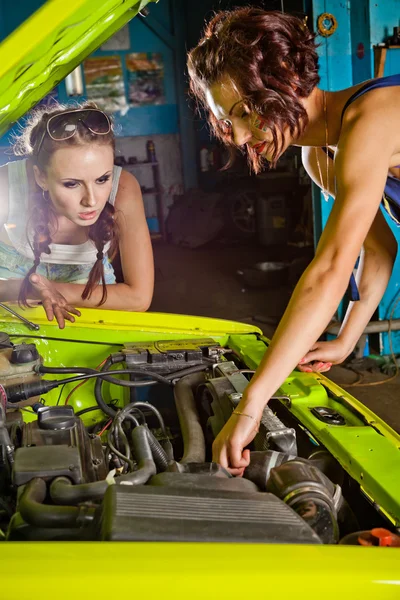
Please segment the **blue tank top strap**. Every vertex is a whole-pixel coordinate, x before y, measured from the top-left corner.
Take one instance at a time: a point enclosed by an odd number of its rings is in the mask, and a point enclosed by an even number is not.
[[[347,109],[354,101],[367,92],[374,89],[385,87],[400,85],[400,74],[395,74],[393,75],[375,79],[369,81],[363,86],[356,91],[347,101],[342,111],[341,118],[342,122],[344,114]]]
[[[396,224],[400,226],[400,180],[390,176],[388,176],[383,196],[382,207],[389,215]],[[342,122],[344,113],[353,102],[366,93],[371,90],[385,87],[396,86],[400,86],[400,74],[393,75],[375,79],[369,81],[355,92],[347,101],[342,111],[341,118]],[[354,274],[352,274],[350,280],[347,292],[348,297],[352,301],[359,301],[360,297],[359,292]],[[331,156],[329,149],[323,148],[324,152]]]

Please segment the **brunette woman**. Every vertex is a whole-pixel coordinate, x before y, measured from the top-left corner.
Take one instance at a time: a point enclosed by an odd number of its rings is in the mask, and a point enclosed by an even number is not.
[[[255,172],[259,172],[266,161],[273,167],[289,145],[301,146],[304,165],[309,175],[325,194],[335,198],[334,206],[318,245],[314,259],[301,278],[267,352],[240,403],[214,443],[214,459],[235,474],[241,474],[249,461],[249,451],[244,449],[255,436],[264,406],[296,366],[305,371],[323,371],[342,361],[350,354],[381,299],[391,275],[397,251],[397,243],[381,211],[386,211],[397,225],[400,221],[400,75],[373,80],[336,92],[326,92],[319,88],[318,62],[315,39],[299,19],[279,12],[267,12],[253,7],[218,13],[208,25],[197,47],[189,53],[188,64],[192,91],[206,109],[214,134],[229,145],[239,147],[246,153]],[[336,310],[350,280],[353,299],[339,337],[333,342],[317,342]],[[363,264],[357,288],[351,274],[363,247]]]

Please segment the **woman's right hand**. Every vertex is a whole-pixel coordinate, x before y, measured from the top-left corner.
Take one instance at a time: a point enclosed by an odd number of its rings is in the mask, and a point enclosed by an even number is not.
[[[299,363],[297,368],[303,372],[317,372],[321,373],[329,371],[332,366],[342,363],[350,353],[343,343],[340,338],[336,338],[335,340],[315,343],[310,350]]]
[[[248,387],[245,392],[242,399],[214,441],[212,451],[213,457],[213,461],[219,463],[230,472],[233,476],[242,476],[245,469],[250,464],[250,451],[246,447],[254,438],[257,433],[263,410],[264,403],[250,403],[248,397],[250,387]]]
[[[30,276],[30,283],[35,293],[35,297],[41,301],[49,321],[52,321],[55,316],[60,329],[65,328],[65,319],[71,322],[75,322],[75,317],[72,315],[81,316],[80,311],[70,305],[62,294],[57,291],[56,287],[53,283],[43,276],[35,273]]]

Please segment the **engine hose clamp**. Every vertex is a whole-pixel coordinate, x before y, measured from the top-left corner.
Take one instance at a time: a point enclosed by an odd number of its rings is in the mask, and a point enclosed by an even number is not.
[[[112,469],[107,475],[105,479],[108,485],[115,485],[115,479],[116,469]]]
[[[78,527],[82,527],[90,525],[93,522],[95,510],[91,507],[83,505],[79,507],[79,511],[76,522]]]
[[[324,493],[323,491],[312,486],[306,486],[299,488],[290,491],[283,499],[284,504],[289,504],[291,500],[295,499],[298,500],[300,495],[311,493],[315,494],[319,496],[330,504],[332,504],[332,499],[329,495]]]
[[[340,485],[336,485],[335,487],[335,491],[332,499],[335,510],[338,512],[342,499],[342,490]]]
[[[318,33],[324,37],[330,37],[337,30],[338,24],[336,17],[332,13],[325,12],[320,15],[317,20],[317,27]]]

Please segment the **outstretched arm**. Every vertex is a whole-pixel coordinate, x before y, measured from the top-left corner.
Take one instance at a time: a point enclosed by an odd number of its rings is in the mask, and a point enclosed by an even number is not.
[[[270,345],[238,408],[258,421],[266,403],[320,336],[330,321],[345,291],[357,257],[376,216],[384,188],[391,157],[395,151],[395,141],[393,137],[393,116],[381,112],[370,126],[368,121],[357,116],[344,124],[336,155],[337,197],[326,227],[319,242],[315,257],[300,280]],[[243,453],[243,448],[255,435],[249,424],[250,420],[234,414],[214,441],[214,458],[225,467],[232,467],[237,474],[246,466],[247,460]]]
[[[310,349],[300,362],[298,368],[306,372],[325,372],[329,370],[332,364],[340,364],[353,350],[376,309],[384,293],[391,275],[397,252],[397,242],[379,209],[363,245],[364,251],[364,258],[362,271],[358,287],[360,295],[360,301],[349,303],[340,333],[336,339],[331,341],[317,341]],[[310,176],[318,183],[318,174],[314,149],[305,149],[302,154],[305,167]],[[331,174],[329,192],[334,198],[335,194],[333,178],[335,166],[331,160],[330,169]]]
[[[350,302],[338,337],[334,340],[326,342],[316,342],[302,360],[298,368],[303,371],[309,372],[313,371],[322,372],[327,372],[332,364],[341,364],[353,350],[376,309],[384,293],[391,275],[397,251],[397,243],[381,212],[379,210],[370,231],[364,243],[364,263],[358,289],[359,287],[360,300],[356,302]]]

